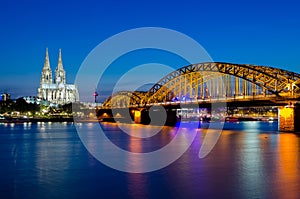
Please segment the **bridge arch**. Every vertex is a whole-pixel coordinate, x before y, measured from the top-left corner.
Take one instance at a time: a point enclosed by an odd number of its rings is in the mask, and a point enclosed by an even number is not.
[[[174,88],[179,85],[183,85],[180,79],[185,78],[184,82],[190,91],[196,88],[198,83],[202,84],[202,94],[201,98],[203,98],[205,90],[205,83],[213,79],[219,79],[222,83],[227,82],[233,84],[232,80],[235,79],[235,91],[230,90],[230,85],[223,84],[223,89],[225,89],[225,96],[232,95],[238,96],[240,94],[239,90],[244,89],[244,95],[246,92],[247,86],[251,85],[252,87],[253,95],[257,93],[257,89],[261,89],[263,94],[269,93],[280,97],[299,95],[300,74],[289,71],[272,67],[264,66],[259,66],[244,64],[235,64],[219,62],[205,62],[207,63],[192,64],[178,69],[170,73],[164,77],[151,88],[142,100],[143,104],[166,101],[170,99],[174,93]],[[193,98],[200,98],[197,95]],[[193,92],[189,92],[190,96]]]
[[[125,107],[139,105],[147,92],[135,91],[134,92],[130,91],[119,91],[113,94],[104,101],[103,106],[104,107]]]

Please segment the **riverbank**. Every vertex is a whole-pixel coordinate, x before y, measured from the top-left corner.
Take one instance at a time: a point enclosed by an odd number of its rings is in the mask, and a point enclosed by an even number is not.
[[[42,122],[74,122],[74,118],[72,117],[53,117],[49,118],[0,118],[0,123],[24,123],[29,122],[33,123]],[[126,123],[132,123],[131,119],[130,121],[124,118],[103,118],[99,119],[95,118],[76,118],[76,122],[106,122],[113,123],[117,122]],[[279,119],[275,118],[263,117],[263,118],[243,117],[226,117],[225,120],[227,122],[251,121],[276,121]],[[206,122],[211,122],[211,118],[207,118],[199,121]],[[182,119],[181,121],[196,121],[198,120],[188,119]]]
[[[74,118],[72,117],[54,117],[52,118],[2,118],[0,119],[0,123],[25,123],[32,122],[30,123],[47,122],[74,122]],[[80,119],[76,119],[76,122],[99,122],[98,119],[90,118],[84,118]]]

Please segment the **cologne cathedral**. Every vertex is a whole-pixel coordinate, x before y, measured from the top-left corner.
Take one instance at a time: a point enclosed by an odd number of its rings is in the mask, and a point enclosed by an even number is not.
[[[74,84],[66,84],[66,73],[63,67],[62,60],[62,56],[61,49],[59,50],[58,63],[58,64],[55,70],[55,75],[54,80],[53,82],[52,75],[52,71],[50,65],[49,57],[48,53],[48,49],[46,49],[46,54],[41,76],[40,81],[40,85],[38,89],[38,98],[45,100],[49,102],[54,105],[61,105],[74,102],[79,101],[79,96],[77,88]]]

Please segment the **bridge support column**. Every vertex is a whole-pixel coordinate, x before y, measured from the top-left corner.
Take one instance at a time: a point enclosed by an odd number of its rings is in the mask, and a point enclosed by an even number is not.
[[[278,115],[279,123],[279,131],[293,132],[300,131],[300,108],[298,107],[291,106],[287,106],[285,107],[281,107],[280,106]]]
[[[147,124],[156,125],[162,126],[161,125],[171,126],[175,126],[177,122],[177,114],[176,109],[168,108],[164,108],[159,106],[153,109],[156,109],[154,110],[145,109],[135,110],[134,113],[134,123],[149,125]],[[166,112],[166,121],[162,120],[161,119],[161,111]],[[151,119],[150,117],[151,114]]]
[[[134,113],[134,122],[138,124],[140,124],[142,120],[142,115],[140,110],[135,110]]]
[[[136,110],[134,110],[133,118],[134,122],[134,123],[139,124],[149,124],[151,120],[150,119],[149,114],[149,110],[148,110],[144,108]]]

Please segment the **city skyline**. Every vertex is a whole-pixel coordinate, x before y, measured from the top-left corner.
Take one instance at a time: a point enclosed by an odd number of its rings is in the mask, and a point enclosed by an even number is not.
[[[184,2],[163,2],[141,3],[137,1],[100,1],[78,1],[74,2],[34,1],[18,2],[2,1],[0,7],[2,23],[0,54],[1,66],[0,83],[0,91],[11,93],[13,98],[28,95],[36,95],[44,59],[44,51],[47,46],[50,52],[50,60],[55,65],[57,49],[62,48],[64,55],[64,67],[68,72],[67,81],[73,83],[77,72],[82,62],[92,49],[104,40],[115,34],[129,29],[149,26],[170,28],[188,35],[201,44],[211,56],[214,61],[219,61],[245,64],[264,65],[278,67],[300,73],[298,54],[300,50],[300,42],[299,38],[300,28],[300,14],[297,10],[299,3],[295,1],[283,2],[253,1],[247,4],[236,1]],[[177,68],[183,66],[179,61]],[[120,67],[124,67],[124,63],[119,63]],[[132,64],[128,59],[125,63]]]

